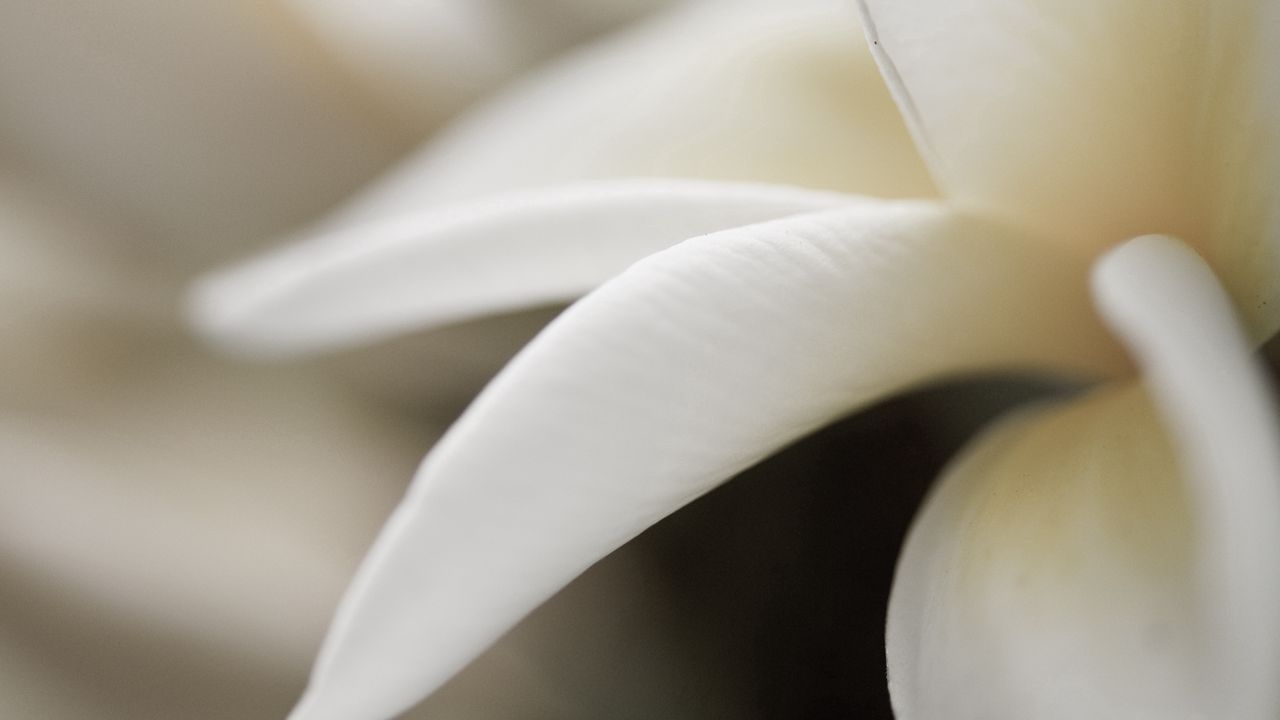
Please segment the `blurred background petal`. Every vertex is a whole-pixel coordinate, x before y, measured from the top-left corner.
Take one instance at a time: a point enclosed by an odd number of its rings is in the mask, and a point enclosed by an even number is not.
[[[176,300],[193,271],[243,253],[328,207],[420,140],[452,112],[531,62],[643,9],[639,2],[606,14],[582,5],[585,20],[565,35],[548,34],[495,75],[477,78],[454,100],[441,88],[423,86],[417,97],[441,96],[438,112],[417,117],[390,104],[297,9],[269,3],[111,2],[11,3],[0,7],[0,501],[0,715],[20,719],[281,717],[296,696],[338,593],[441,424],[426,407],[410,413],[376,404],[315,369],[249,369],[212,358],[183,334]],[[575,11],[568,2],[503,10],[557,27]],[[398,28],[427,42],[434,28],[408,25]],[[440,55],[441,67],[456,67],[465,56]],[[494,44],[479,50],[499,56],[507,46]],[[468,347],[452,350],[465,367]]]

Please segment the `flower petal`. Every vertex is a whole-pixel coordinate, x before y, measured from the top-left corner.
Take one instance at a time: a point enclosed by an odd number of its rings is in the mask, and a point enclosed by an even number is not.
[[[1280,329],[1280,6],[1273,2],[1236,1],[1215,4],[1215,9],[1247,6],[1250,13],[1238,13],[1231,23],[1220,20],[1209,29],[1218,40],[1211,45],[1221,50],[1209,62],[1210,92],[1205,105],[1215,110],[1206,119],[1211,140],[1205,150],[1206,159],[1201,174],[1201,191],[1209,200],[1211,212],[1206,242],[1198,243],[1236,301],[1246,325],[1256,341],[1265,341]]]
[[[346,63],[364,82],[379,94],[386,105],[418,128],[438,120],[525,67],[608,27],[632,19],[659,4],[661,0],[628,0],[621,2],[565,2],[561,0],[506,0],[478,3],[473,0],[424,0],[406,3],[399,0],[285,0],[287,5],[324,40],[324,45]]]
[[[393,505],[430,429],[410,426],[405,417],[352,404],[341,390],[299,371],[227,366],[155,332],[121,361],[81,387],[71,411],[19,411],[10,403],[0,408],[0,574],[4,579],[1,643],[29,659],[48,662],[69,698],[84,693],[97,707],[91,718],[196,718],[269,717],[288,702],[342,588],[383,515]],[[7,693],[0,701],[0,716],[49,717],[34,709],[23,713],[25,693]]]
[[[1274,680],[1280,673],[1280,565],[1275,562],[1274,549],[1280,546],[1280,423],[1270,386],[1235,318],[1234,307],[1203,260],[1181,243],[1168,237],[1146,236],[1115,249],[1099,263],[1094,277],[1097,302],[1106,320],[1122,336],[1140,362],[1188,476],[1198,532],[1196,571],[1209,631],[1210,659],[1208,669],[1223,717],[1271,719],[1280,713],[1280,688]]]
[[[1100,304],[1132,346],[1150,376],[1156,404],[1136,384],[1110,389],[1058,408],[1013,419],[982,438],[943,477],[909,535],[895,580],[887,628],[890,687],[901,720],[952,719],[1200,718],[1221,717],[1261,720],[1275,717],[1280,584],[1270,548],[1276,547],[1280,513],[1276,482],[1280,475],[1275,414],[1220,288],[1189,250],[1166,242],[1140,241],[1103,260],[1095,280]]]
[[[510,194],[314,238],[244,266],[208,278],[195,289],[192,304],[193,323],[205,334],[226,347],[257,354],[286,354],[322,350],[495,313],[572,300],[618,273],[637,260],[693,236],[788,215],[862,201],[857,197],[771,186],[672,180],[668,181],[626,181]]]
[[[857,19],[832,3],[806,0],[784,3],[732,0],[682,3],[668,13],[574,55],[525,80],[461,120],[333,220],[337,223],[392,217],[432,204],[468,199],[497,191],[617,177],[660,176],[789,184],[890,197],[932,197],[933,188],[867,52],[852,41]]]
[[[561,315],[482,394],[424,463],[411,490],[368,557],[337,617],[296,720],[391,716],[437,686],[576,574],[659,519],[781,446],[881,395],[941,375],[994,367],[1031,365],[1093,371],[1115,370],[1117,359],[1083,297],[1082,269],[1007,229],[925,203],[879,203],[742,227],[689,241],[637,264]]]
[[[872,47],[945,192],[963,202],[1001,212],[1089,251],[1144,233],[1163,232],[1203,240],[1207,218],[1204,168],[1214,149],[1213,125],[1236,122],[1239,107],[1222,104],[1219,81],[1233,71],[1240,44],[1253,39],[1240,31],[1258,19],[1253,13],[1266,4],[1254,1],[1160,0],[1103,0],[1008,2],[998,0],[860,0]]]
[[[171,3],[148,0],[116,0],[112,2],[0,3],[0,95],[21,100],[6,103],[0,118],[0,150],[15,162],[127,223],[135,243],[179,262],[186,271],[243,248],[320,210],[394,158],[406,139],[371,113],[361,91],[324,61],[323,53],[280,26],[273,3]]]

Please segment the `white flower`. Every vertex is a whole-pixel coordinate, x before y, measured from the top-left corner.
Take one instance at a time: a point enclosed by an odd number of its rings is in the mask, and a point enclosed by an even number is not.
[[[1269,2],[882,0],[862,4],[871,46],[946,200],[891,202],[772,186],[715,182],[620,182],[521,192],[363,227],[359,206],[339,220],[357,224],[211,282],[202,291],[201,323],[239,349],[281,353],[331,347],[457,318],[569,297],[607,279],[553,323],[502,372],[431,453],[348,593],[295,719],[386,718],[437,687],[522,616],[595,560],[743,468],[827,422],[885,395],[943,376],[1016,367],[1092,374],[1108,381],[1075,402],[1021,412],[978,439],[947,471],[919,517],[901,557],[888,623],[889,676],[896,711],[901,718],[1274,718],[1280,711],[1280,450],[1275,408],[1250,352],[1280,324],[1279,7]],[[525,164],[526,156],[506,145],[525,125],[538,141],[554,136],[557,102],[579,115],[595,100],[635,101],[638,133],[660,122],[646,116],[644,78],[662,78],[661,70],[610,76],[608,56],[517,95],[444,145],[443,162]],[[606,155],[623,137],[588,121],[531,155]],[[404,209],[425,185],[411,176],[373,195],[365,212]],[[670,138],[681,158],[741,159],[708,135]]]

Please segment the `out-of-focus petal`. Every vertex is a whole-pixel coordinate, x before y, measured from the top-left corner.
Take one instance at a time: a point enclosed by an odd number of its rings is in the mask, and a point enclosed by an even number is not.
[[[696,181],[624,181],[511,193],[310,239],[259,260],[206,278],[194,291],[192,305],[193,325],[224,347],[255,354],[289,354],[322,351],[490,314],[514,311],[573,300],[640,259],[693,236],[788,215],[862,201],[857,197],[784,187]]]
[[[163,244],[162,250],[189,269],[226,257],[317,213],[391,160],[408,140],[371,113],[358,84],[348,80],[268,2],[153,2],[149,0],[80,0],[56,3],[5,3],[0,6],[0,96],[7,99],[0,115],[0,153],[133,224],[136,244]]]
[[[562,315],[500,374],[426,460],[411,490],[366,560],[335,622],[296,720],[390,717],[438,686],[531,609],[592,563],[661,518],[777,448],[887,392],[942,375],[985,368],[1026,365],[1106,372],[1119,362],[1084,298],[1082,268],[1009,230],[925,203],[878,203],[740,228],[691,240],[635,265]]]
[[[0,404],[26,406],[68,405],[96,384],[107,380],[129,353],[129,345],[175,318],[160,302],[177,288],[161,279],[143,276],[115,242],[119,238],[98,222],[51,198],[44,190],[0,176]]]
[[[196,352],[153,339],[146,353],[134,352],[129,369],[79,397],[74,412],[0,412],[0,560],[5,646],[31,665],[55,672],[68,697],[82,697],[96,706],[95,718],[246,717],[285,711],[334,602],[380,518],[391,508],[423,444],[435,437],[432,428],[413,428],[403,417],[356,406],[341,394],[296,372],[235,369],[202,359]],[[23,696],[8,694],[0,702],[0,714],[30,717],[21,713]]]
[[[868,53],[856,42],[857,18],[836,3],[802,1],[791,3],[723,0],[688,3],[569,57],[517,85],[463,119],[331,220],[336,223],[392,217],[432,205],[515,188],[615,177],[666,176],[789,184],[890,197],[932,197],[931,183]]]
[[[1213,21],[1206,28],[1213,51],[1207,55],[1206,114],[1203,119],[1211,139],[1204,149],[1205,157],[1200,177],[1200,191],[1210,202],[1210,224],[1203,242],[1196,242],[1232,295],[1254,341],[1266,341],[1280,328],[1280,4],[1250,0],[1232,0],[1214,4]],[[1243,5],[1250,11],[1231,14],[1222,11]]]
[[[663,0],[615,0],[611,2],[570,0],[286,0],[286,5],[321,38],[326,49],[344,62],[369,87],[376,91],[385,105],[414,126],[428,127],[520,70],[572,44],[661,5]]]
[[[1102,260],[1095,280],[1100,307],[1127,340],[1145,371],[1155,402],[1136,383],[1008,422],[986,436],[946,473],[911,532],[896,575],[888,623],[889,675],[897,715],[904,720],[1139,719],[1222,717],[1268,720],[1279,710],[1274,679],[1280,670],[1280,589],[1273,553],[1280,530],[1280,438],[1269,390],[1252,361],[1221,288],[1191,251],[1166,239],[1143,239]]]
[[[1192,596],[1190,512],[1169,444],[1139,387],[1126,392],[1102,394],[1047,413],[1018,418],[985,436],[942,477],[912,529],[900,560],[890,603],[887,632],[890,691],[900,720],[1074,720],[1081,717],[1134,720],[1200,717],[1206,708],[1198,680],[1196,623]]]
[[[1245,127],[1268,136],[1266,150],[1274,159],[1276,91],[1256,66],[1246,70],[1237,60],[1269,54],[1274,78],[1274,30],[1251,30],[1258,23],[1275,25],[1275,9],[1255,0],[1036,1],[1015,3],[991,0],[862,0],[864,20],[874,52],[944,191],[958,201],[1014,217],[1087,252],[1145,233],[1171,233],[1207,247],[1211,185],[1205,183],[1209,165],[1220,161],[1221,138]],[[1247,115],[1263,94],[1270,97],[1265,117]],[[1230,142],[1237,160],[1255,146]],[[1269,164],[1268,190],[1274,211],[1274,164]]]

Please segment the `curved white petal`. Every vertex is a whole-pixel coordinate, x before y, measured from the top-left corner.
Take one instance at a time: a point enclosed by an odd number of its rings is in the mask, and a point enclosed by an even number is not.
[[[1254,340],[1263,342],[1280,329],[1280,3],[1242,0],[1219,4],[1228,8],[1243,4],[1251,11],[1208,25],[1212,47],[1219,49],[1208,59],[1207,133],[1211,139],[1205,150],[1205,164],[1201,172],[1202,192],[1210,199],[1210,224],[1203,242],[1196,243],[1229,289]]]
[[[889,197],[930,197],[933,188],[866,50],[855,41],[857,18],[836,3],[812,0],[778,3],[767,0],[715,0],[682,3],[674,10],[573,55],[524,80],[462,119],[424,148],[421,153],[356,200],[334,223],[393,217],[433,204],[468,199],[498,191],[616,177],[657,176],[790,184]]]
[[[415,484],[367,559],[340,611],[295,720],[387,718],[436,687],[570,578],[653,523],[782,445],[880,395],[939,375],[1000,366],[1039,366],[1114,371],[1117,359],[1089,310],[1080,268],[1010,230],[925,203],[875,204],[764,223],[697,238],[639,263],[564,313],[491,384],[423,464]]]
[[[1074,720],[1082,717],[1121,720],[1218,717],[1263,720],[1276,717],[1280,592],[1274,555],[1280,521],[1280,439],[1266,384],[1259,377],[1220,288],[1189,249],[1144,239],[1104,259],[1095,277],[1099,303],[1145,367],[1156,403],[1135,383],[1008,422],[985,436],[946,473],[910,533],[896,575],[887,628],[890,687],[900,720]]]
[[[644,257],[699,234],[864,200],[856,197],[773,186],[669,180],[626,181],[513,193],[453,207],[425,211],[390,222],[367,224],[308,240],[249,264],[207,278],[193,290],[192,323],[214,341],[232,349],[255,354],[292,354],[344,346],[484,315],[572,300]]]
[[[1137,357],[1189,477],[1197,532],[1197,577],[1206,615],[1210,653],[1208,669],[1224,717],[1273,719],[1280,709],[1280,567],[1274,552],[1280,545],[1280,427],[1272,391],[1236,321],[1234,307],[1203,260],[1183,244],[1167,237],[1148,236],[1129,242],[1102,258],[1093,277],[1099,310]]]
[[[1250,0],[1133,0],[1125,2],[1106,0],[1006,2],[1002,0],[860,0],[872,47],[945,192],[962,202],[1004,213],[1088,252],[1147,232],[1173,233],[1208,245],[1210,198],[1216,187],[1203,181],[1224,133],[1231,134],[1262,119],[1240,113],[1254,109],[1257,94],[1275,92],[1265,87],[1266,76],[1242,69],[1237,60],[1263,52],[1274,57],[1275,44],[1250,28],[1276,20],[1272,4]],[[1256,129],[1276,135],[1273,111]]]
[[[1192,546],[1187,505],[1168,443],[1147,400],[1135,385],[1124,392],[1102,393],[1046,413],[1018,417],[984,436],[943,475],[911,530],[895,575],[887,625],[888,672],[895,715],[900,720],[1187,720],[1228,715],[1207,714],[1199,683],[1189,561]]]

